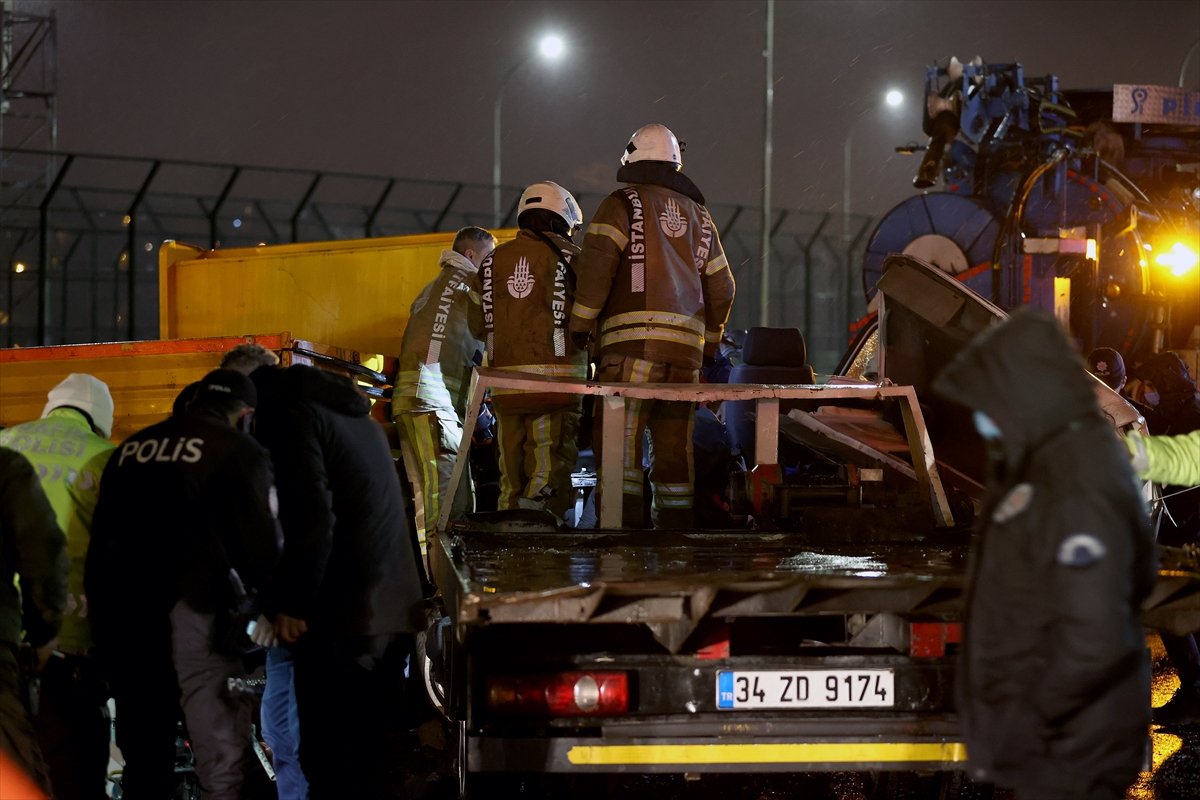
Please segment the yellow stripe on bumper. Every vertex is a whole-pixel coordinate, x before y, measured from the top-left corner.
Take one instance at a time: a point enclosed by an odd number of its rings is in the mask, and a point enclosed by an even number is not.
[[[685,765],[786,763],[790,764],[875,763],[966,762],[967,758],[965,745],[960,742],[930,743],[863,743],[728,744],[686,745],[621,745],[575,746],[568,751],[567,757],[571,764],[580,766],[591,765],[680,764]]]

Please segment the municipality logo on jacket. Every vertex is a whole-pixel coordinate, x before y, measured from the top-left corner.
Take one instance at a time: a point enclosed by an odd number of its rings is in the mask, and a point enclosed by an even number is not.
[[[681,236],[686,232],[688,223],[687,219],[682,215],[677,205],[673,199],[668,199],[666,209],[659,215],[660,225],[665,234],[669,237],[673,238],[677,238]]]
[[[530,272],[529,263],[525,257],[521,257],[517,263],[515,271],[507,280],[507,287],[510,295],[516,299],[523,299],[532,293],[534,279]]]

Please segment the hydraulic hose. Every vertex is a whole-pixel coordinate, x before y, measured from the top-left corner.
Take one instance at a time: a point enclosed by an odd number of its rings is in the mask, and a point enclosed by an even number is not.
[[[1067,149],[1057,148],[1046,161],[1036,167],[1026,176],[1014,198],[1008,214],[1005,218],[993,249],[992,262],[992,303],[1005,307],[1000,298],[1001,282],[1001,253],[1005,243],[1014,232],[1019,230],[1028,197],[1037,181],[1048,171],[1062,161],[1067,156]]]

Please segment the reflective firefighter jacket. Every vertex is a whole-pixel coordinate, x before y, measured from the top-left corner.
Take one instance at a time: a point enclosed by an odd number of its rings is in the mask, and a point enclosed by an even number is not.
[[[523,228],[512,241],[498,246],[480,267],[483,327],[489,366],[540,375],[584,379],[587,375],[587,355],[571,342],[567,327],[572,302],[574,277],[571,271],[571,262],[580,251],[572,242],[553,234],[545,234],[545,238]],[[579,405],[579,397],[493,390],[493,401],[497,410],[524,413]]]
[[[36,469],[41,486],[54,511],[57,523],[67,537],[67,554],[69,561],[67,609],[59,634],[59,650],[74,654],[85,654],[91,645],[83,583],[84,566],[94,511],[98,500],[101,475],[114,447],[113,443],[95,433],[82,413],[72,408],[59,407],[53,410],[44,418],[21,424],[0,432],[0,445],[12,448],[26,456]]]
[[[570,325],[571,332],[590,332],[596,324],[600,355],[630,356],[681,367],[700,368],[706,348],[714,354],[734,298],[735,284],[715,226],[705,205],[678,191],[649,182],[626,186],[605,198],[590,223],[576,269],[578,284]]]
[[[472,316],[475,329],[481,326],[480,298],[471,285],[478,269],[468,258],[452,250],[442,251],[440,259],[441,272],[424,289],[414,302],[402,340],[398,380],[393,395],[393,414],[408,411],[453,410],[460,425],[465,412],[475,354],[483,346],[472,332]]]

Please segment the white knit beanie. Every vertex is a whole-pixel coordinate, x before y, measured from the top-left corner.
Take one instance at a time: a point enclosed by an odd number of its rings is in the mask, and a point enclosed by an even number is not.
[[[106,438],[111,436],[114,412],[114,403],[108,387],[104,382],[89,374],[71,373],[48,393],[48,401],[42,413],[43,419],[54,409],[61,407],[73,407],[87,413],[96,429]]]

